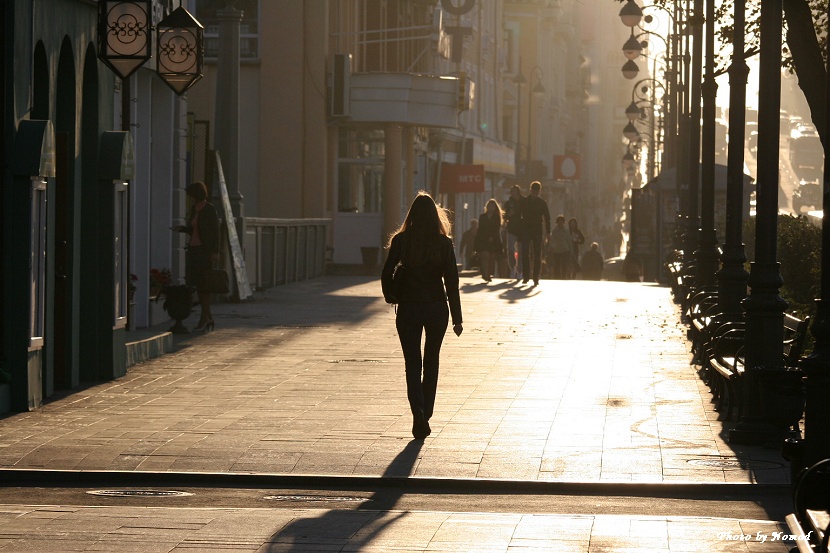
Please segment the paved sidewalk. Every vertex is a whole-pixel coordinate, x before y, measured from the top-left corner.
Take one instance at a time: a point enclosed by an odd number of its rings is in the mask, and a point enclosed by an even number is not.
[[[689,346],[667,287],[617,282],[543,281],[537,289],[500,280],[486,286],[473,278],[461,280],[465,330],[460,339],[449,333],[445,341],[433,431],[415,460],[396,459],[411,438],[402,359],[394,327],[394,311],[380,299],[378,281],[357,277],[331,277],[272,289],[251,303],[218,305],[215,332],[189,336],[178,342],[179,351],[130,368],[127,377],[75,392],[36,411],[0,419],[0,467],[100,470],[245,472],[314,475],[407,476],[593,482],[788,482],[788,471],[777,452],[755,447],[733,448],[723,440],[724,427],[713,410],[710,393],[690,364]]]
[[[785,526],[767,521],[746,521],[698,517],[636,517],[576,515],[540,515],[398,511],[343,511],[306,509],[282,510],[261,508],[241,509],[190,509],[102,507],[76,507],[44,508],[0,505],[0,551],[194,552],[227,551],[259,553],[319,552],[422,553],[646,553],[751,552],[788,553],[780,534],[788,534]]]
[[[432,436],[413,449],[402,362],[392,308],[382,301],[378,280],[362,277],[330,277],[259,292],[253,302],[216,306],[216,331],[176,338],[177,351],[130,368],[126,377],[74,392],[35,411],[0,419],[0,468],[323,476],[395,479],[414,477],[477,483],[508,480],[527,485],[573,484],[646,486],[787,484],[789,471],[777,452],[757,447],[731,447],[723,438],[728,427],[717,420],[709,392],[690,363],[689,345],[668,288],[639,283],[544,281],[537,288],[499,280],[487,285],[474,278],[462,278],[463,336],[446,336]],[[39,550],[37,535],[70,540],[54,550],[146,551],[148,540],[161,550],[343,551],[788,551],[782,542],[726,539],[783,530],[781,523],[714,518],[373,511],[246,509],[175,509],[0,506],[0,551]]]

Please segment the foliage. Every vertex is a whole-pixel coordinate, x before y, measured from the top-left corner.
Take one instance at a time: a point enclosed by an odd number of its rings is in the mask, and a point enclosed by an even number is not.
[[[797,313],[799,317],[814,315],[815,309],[814,300],[820,296],[821,229],[803,216],[779,215],[778,222],[777,258],[780,264],[783,283],[780,294],[790,304],[788,311]],[[755,218],[751,218],[745,224],[744,235],[747,257],[751,262],[755,258]]]
[[[153,288],[161,289],[172,284],[172,274],[171,270],[167,268],[161,269],[150,269],[150,287]]]

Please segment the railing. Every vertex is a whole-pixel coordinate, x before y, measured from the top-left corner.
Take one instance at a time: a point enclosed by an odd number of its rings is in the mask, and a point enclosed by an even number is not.
[[[293,282],[311,279],[324,275],[326,259],[326,238],[331,219],[278,219],[245,217],[244,244],[245,262],[251,287],[255,289],[264,289]]]

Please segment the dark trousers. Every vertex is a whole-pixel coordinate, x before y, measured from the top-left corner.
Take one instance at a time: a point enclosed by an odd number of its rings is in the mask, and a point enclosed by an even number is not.
[[[427,420],[431,418],[434,408],[438,380],[440,348],[448,326],[449,310],[446,301],[431,303],[403,303],[398,306],[396,325],[404,357],[407,387],[407,394],[412,413],[422,410]],[[421,352],[421,338],[425,330],[425,338],[423,358]]]
[[[532,278],[534,281],[538,280],[541,272],[543,237],[541,230],[537,232],[528,232],[524,238],[521,249],[522,271],[524,279]],[[531,254],[533,257],[533,269],[531,273],[530,260]]]
[[[552,253],[552,279],[566,279],[568,275],[568,268],[572,254],[568,252],[562,253]]]

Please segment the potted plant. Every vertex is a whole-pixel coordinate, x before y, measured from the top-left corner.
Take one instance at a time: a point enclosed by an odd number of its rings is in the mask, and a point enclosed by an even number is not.
[[[190,315],[192,308],[192,296],[194,291],[193,287],[185,285],[169,285],[162,288],[156,301],[163,295],[165,298],[163,307],[170,317],[175,320],[174,326],[170,328],[170,332],[184,334],[189,333],[189,331],[181,322]]]
[[[158,297],[161,292],[164,288],[173,284],[172,279],[172,272],[169,268],[155,269],[156,268],[150,270],[149,280],[150,290],[150,298]]]

